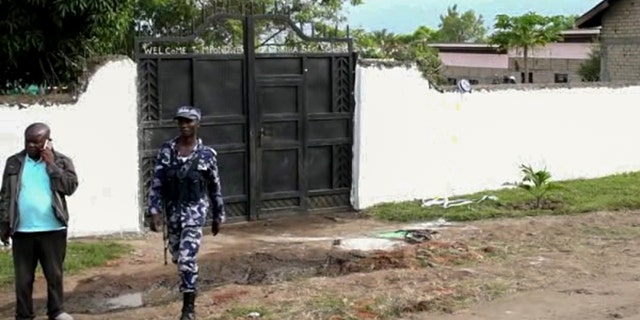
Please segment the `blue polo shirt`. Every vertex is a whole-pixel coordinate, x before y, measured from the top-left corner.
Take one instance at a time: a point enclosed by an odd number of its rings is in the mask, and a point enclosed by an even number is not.
[[[21,186],[18,198],[19,222],[16,232],[42,232],[60,230],[65,229],[64,224],[57,219],[54,212],[53,201],[53,195],[50,183],[49,175],[46,171],[46,165],[42,160],[36,161],[26,155],[21,180]]]

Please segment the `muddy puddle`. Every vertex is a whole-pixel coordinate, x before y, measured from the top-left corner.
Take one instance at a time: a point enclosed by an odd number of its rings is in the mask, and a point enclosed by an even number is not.
[[[114,298],[108,299],[104,301],[105,307],[111,310],[115,310],[129,308],[135,308],[144,306],[144,300],[143,302],[144,294],[142,293],[130,293],[132,294],[127,294],[119,296]]]
[[[291,246],[272,252],[256,252],[244,254],[202,256],[199,262],[200,270],[200,291],[204,292],[227,284],[250,285],[266,285],[312,277],[337,277],[353,273],[362,273],[380,270],[432,266],[424,261],[427,260],[439,264],[454,259],[447,256],[456,256],[455,259],[475,259],[478,255],[459,243],[431,242],[413,245],[398,246],[387,241],[379,241],[369,242],[359,239],[354,241],[343,241],[339,244],[329,245],[327,249]],[[68,311],[77,314],[102,314],[134,308],[161,306],[181,299],[176,268],[172,265],[166,266],[162,265],[137,275],[107,275],[88,278],[79,282],[74,291],[67,296],[66,303]],[[347,250],[340,247],[357,247],[361,250]],[[38,304],[46,303],[40,300]],[[4,314],[6,310],[0,310]]]
[[[314,250],[309,250],[302,252],[291,252],[283,251],[275,253],[260,252],[218,260],[208,257],[200,262],[200,291],[205,291],[228,284],[249,285],[267,285],[316,276],[336,276],[352,272],[342,267],[349,262],[367,257],[367,253],[346,252],[339,250],[324,251]],[[77,289],[67,298],[68,309],[72,312],[82,314],[101,314],[133,308],[160,306],[181,299],[178,289],[179,284],[174,265],[164,267],[165,274],[155,278],[148,278],[146,285],[140,281],[146,276],[142,275],[137,279],[131,276],[111,277],[99,277],[92,279],[88,279],[83,283],[78,285]]]

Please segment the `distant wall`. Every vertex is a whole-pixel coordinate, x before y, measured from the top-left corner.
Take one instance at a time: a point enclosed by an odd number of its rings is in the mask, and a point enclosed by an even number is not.
[[[508,54],[486,53],[440,52],[439,56],[444,66],[442,73],[445,78],[458,79],[468,79],[476,81],[480,84],[491,84],[495,78],[501,79],[506,76],[514,76],[517,82],[521,82],[521,77],[524,72],[523,50],[519,49],[510,49]],[[566,77],[568,82],[582,82],[581,77],[578,72],[582,64],[588,59],[591,52],[596,44],[592,43],[550,43],[545,46],[536,48],[528,53],[528,62],[529,72],[533,73],[533,83],[554,83],[557,75]]]
[[[447,52],[440,52],[439,56],[443,64],[450,67],[465,67],[484,68],[505,69],[509,67],[509,55],[505,54],[477,53],[469,53]]]
[[[505,77],[514,76],[518,82],[520,79],[520,73],[506,68],[482,68],[470,67],[450,66],[446,66],[442,69],[442,73],[445,78],[450,78],[458,80],[463,79],[477,81],[478,84],[492,84],[496,77],[501,80]]]
[[[542,47],[538,47],[528,53],[528,57],[536,59],[579,59],[583,60],[588,58],[593,46],[593,43],[567,43],[559,42],[557,43],[550,43]],[[514,58],[523,58],[523,49],[511,49],[509,52],[509,57]]]
[[[450,195],[457,195],[500,187],[504,182],[513,182],[520,179],[519,165],[529,163],[538,168],[546,166],[555,179],[591,178],[628,171],[640,170],[640,149],[635,147],[640,139],[640,128],[637,124],[640,86],[610,88],[606,87],[562,88],[531,90],[508,89],[497,91],[477,91],[463,95],[455,92],[441,93],[431,89],[418,70],[404,67],[378,67],[371,65],[357,67],[353,204],[357,209],[365,208],[383,202],[400,201]]]
[[[524,72],[524,59],[520,58],[509,58],[507,67],[503,68],[474,67],[464,66],[453,66],[445,63],[442,73],[445,78],[464,79],[476,80],[479,84],[491,84],[495,78],[501,79],[505,76],[515,76],[517,83],[521,82],[521,77]],[[555,83],[557,74],[566,76],[568,81],[573,83],[582,81],[579,71],[580,67],[587,60],[575,59],[568,59],[528,58],[529,72],[533,73],[533,83]]]
[[[579,73],[580,67],[587,60],[583,59],[566,59],[528,58],[529,72],[533,73],[533,83],[555,83],[555,74],[562,74],[567,76],[569,82],[581,82],[582,78]],[[524,73],[524,59],[520,58],[512,58],[510,61],[510,66],[511,70],[518,70],[521,72],[514,72],[518,75],[516,77],[519,83],[520,82],[522,73]]]
[[[45,122],[51,126],[54,148],[71,157],[74,162],[79,178],[79,189],[68,200],[71,218],[69,231],[71,237],[126,232],[137,232],[141,229],[138,199],[138,146],[136,68],[134,62],[127,58],[107,63],[96,72],[91,79],[85,93],[78,98],[76,103],[67,105],[45,106],[41,104],[29,105],[25,108],[0,104],[0,166],[4,167],[6,158],[23,148],[23,133],[26,126],[33,122]]]

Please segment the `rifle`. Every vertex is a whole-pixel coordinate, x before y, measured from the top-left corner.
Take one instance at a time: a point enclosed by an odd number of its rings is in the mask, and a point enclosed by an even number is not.
[[[168,225],[166,215],[166,205],[167,204],[163,205],[163,210],[162,214],[163,218],[163,227],[162,225],[163,233],[163,239],[164,259],[164,266],[168,265],[167,253],[168,249]]]

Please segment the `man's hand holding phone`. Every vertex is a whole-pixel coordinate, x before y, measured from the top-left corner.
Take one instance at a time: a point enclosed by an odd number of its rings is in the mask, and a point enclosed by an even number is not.
[[[41,156],[44,162],[50,165],[54,163],[54,159],[53,150],[52,152],[53,147],[50,139],[47,139],[44,144],[43,148],[40,150]]]

